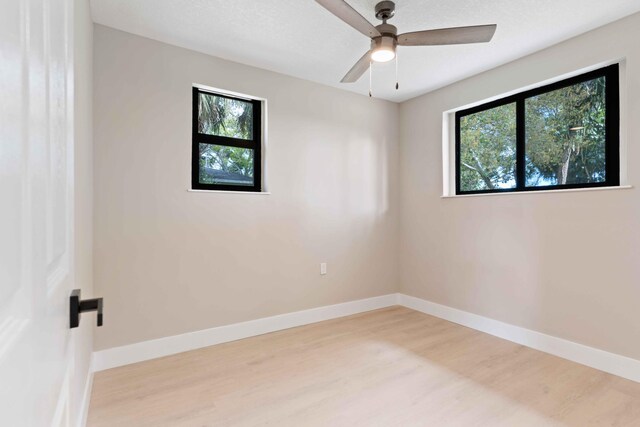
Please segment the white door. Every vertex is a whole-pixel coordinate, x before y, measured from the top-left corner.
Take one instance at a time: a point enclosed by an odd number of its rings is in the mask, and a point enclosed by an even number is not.
[[[69,386],[73,369],[72,333],[69,328],[68,299],[73,283],[73,133],[72,0],[0,0],[0,425],[10,427],[33,426],[69,426]]]

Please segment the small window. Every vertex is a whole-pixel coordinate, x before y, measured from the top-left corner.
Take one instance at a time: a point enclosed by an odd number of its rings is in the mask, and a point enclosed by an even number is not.
[[[262,144],[261,101],[234,97],[224,94],[210,92],[194,87],[193,94],[192,189],[246,191],[261,192],[261,150]]]
[[[577,188],[619,185],[619,101],[618,64],[456,113],[456,194],[466,194]]]

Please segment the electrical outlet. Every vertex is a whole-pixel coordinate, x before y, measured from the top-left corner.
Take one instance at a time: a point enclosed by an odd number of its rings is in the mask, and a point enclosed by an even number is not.
[[[326,275],[327,273],[327,263],[321,263],[320,266],[320,274],[322,275]]]

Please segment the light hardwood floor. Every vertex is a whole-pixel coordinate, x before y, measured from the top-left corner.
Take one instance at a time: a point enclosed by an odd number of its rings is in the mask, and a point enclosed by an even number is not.
[[[620,378],[402,307],[393,307],[215,346],[101,372],[95,375],[88,425],[93,426],[423,426],[640,426],[640,384]]]

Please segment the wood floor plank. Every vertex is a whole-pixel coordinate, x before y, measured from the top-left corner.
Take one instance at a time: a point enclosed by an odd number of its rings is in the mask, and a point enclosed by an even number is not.
[[[393,307],[205,348],[97,373],[94,380],[88,423],[90,427],[137,426],[462,426],[640,426],[640,384],[534,350],[458,325],[402,307]]]

